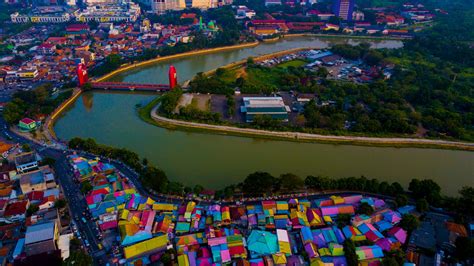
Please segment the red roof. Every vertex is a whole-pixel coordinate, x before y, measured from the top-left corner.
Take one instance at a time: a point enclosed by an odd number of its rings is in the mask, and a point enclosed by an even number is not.
[[[187,13],[183,13],[180,18],[181,19],[192,19],[196,18],[196,14],[194,13],[189,13],[189,14]]]
[[[32,119],[28,118],[24,118],[20,120],[20,122],[26,124],[30,124],[36,122]]]
[[[5,211],[4,214],[5,217],[17,215],[25,214],[27,207],[28,201],[19,201],[10,204],[7,206]]]
[[[44,192],[42,191],[33,191],[27,194],[29,200],[32,201],[42,201],[44,196]]]
[[[89,30],[89,26],[86,24],[74,24],[70,25],[66,27],[66,31],[74,31]]]
[[[0,200],[0,209],[4,209],[8,201],[9,200],[1,199]]]
[[[284,24],[285,22],[285,20],[252,20],[251,22],[254,24]]]

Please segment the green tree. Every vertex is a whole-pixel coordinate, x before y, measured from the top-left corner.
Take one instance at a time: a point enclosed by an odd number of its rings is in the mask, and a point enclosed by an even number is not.
[[[31,145],[24,143],[26,144],[22,144],[21,149],[25,152],[31,152],[32,150],[30,146]]]
[[[355,245],[353,241],[349,239],[346,239],[343,244],[344,254],[346,258],[348,265],[349,266],[358,266],[358,257],[356,253],[355,246]]]
[[[341,229],[347,225],[349,225],[351,221],[351,215],[349,214],[338,214],[336,219],[336,223],[339,229],[340,227]]]
[[[193,191],[196,195],[199,195],[203,190],[204,192],[204,187],[201,185],[198,184],[194,186]]]
[[[84,181],[81,185],[81,189],[80,187],[81,192],[85,195],[93,189],[93,187],[90,182],[90,181],[86,180],[88,181]]]
[[[410,214],[406,214],[402,216],[402,218],[400,222],[400,227],[404,229],[408,232],[410,233],[417,228],[418,228],[419,224],[419,219],[414,216]]]
[[[263,194],[265,194],[272,193],[273,189],[274,186],[276,182],[276,178],[274,177],[270,174],[266,172],[256,172],[247,176],[243,183],[243,192],[250,195]]]
[[[304,181],[298,176],[294,174],[288,173],[286,174],[282,174],[279,179],[280,184],[280,188],[286,191],[295,191],[304,187]]]
[[[88,254],[81,250],[77,250],[70,253],[70,255],[63,263],[63,265],[68,266],[86,266],[93,265],[93,261],[92,257],[88,255]]]
[[[384,257],[382,260],[381,265],[384,266],[399,266],[399,265],[396,259],[392,257]]]
[[[416,207],[417,211],[421,212],[422,213],[427,211],[428,209],[429,211],[429,204],[427,200],[423,198],[422,199],[418,199],[416,203]]]
[[[54,203],[54,207],[60,209],[66,207],[67,203],[68,202],[64,199],[57,199]]]
[[[370,216],[374,211],[373,207],[368,204],[367,202],[362,202],[359,207],[357,212],[360,214],[364,214]]]
[[[144,169],[140,175],[140,178],[145,186],[150,188],[158,192],[165,193],[168,191],[168,179],[164,171],[162,171],[162,170],[152,166],[149,166]]]
[[[468,217],[474,217],[474,187],[469,187],[465,186],[458,192],[461,196],[459,200],[459,202],[457,206],[458,210],[458,213],[460,213]]]
[[[29,204],[31,205],[27,208],[26,215],[28,217],[30,217],[31,216],[39,210],[39,206],[35,204]]]
[[[456,248],[455,252],[455,256],[459,261],[463,262],[469,259],[470,259],[474,258],[474,239],[469,239],[471,238],[465,237],[460,236],[456,238],[455,243]]]
[[[407,195],[403,194],[398,194],[395,199],[395,201],[398,207],[400,207],[404,206],[408,204],[408,199]]]

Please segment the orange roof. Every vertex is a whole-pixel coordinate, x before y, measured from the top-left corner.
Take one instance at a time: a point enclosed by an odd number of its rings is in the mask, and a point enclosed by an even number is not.
[[[10,196],[11,192],[12,192],[12,188],[10,187],[8,187],[4,189],[0,189],[0,196],[3,197]]]
[[[460,236],[467,237],[468,235],[467,231],[464,225],[454,223],[450,222],[446,222],[446,224],[448,231],[450,231],[456,233]]]

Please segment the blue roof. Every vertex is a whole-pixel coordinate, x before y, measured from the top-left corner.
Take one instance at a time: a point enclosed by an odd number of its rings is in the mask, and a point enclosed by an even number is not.
[[[12,254],[14,259],[20,255],[23,251],[24,246],[25,242],[25,240],[26,239],[23,238],[19,239]]]

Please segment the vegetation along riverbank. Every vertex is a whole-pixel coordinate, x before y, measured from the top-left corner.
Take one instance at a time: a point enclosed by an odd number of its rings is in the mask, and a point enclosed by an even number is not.
[[[179,119],[194,123],[173,122],[173,126],[198,128],[237,134],[268,135],[271,130],[271,135],[296,140],[310,138],[311,133],[320,139],[331,140],[388,145],[409,145],[434,146],[471,150],[474,137],[473,124],[473,104],[470,89],[474,84],[469,72],[473,63],[460,55],[472,56],[466,50],[455,49],[455,56],[448,56],[429,44],[434,42],[447,47],[453,39],[462,46],[466,43],[452,36],[447,38],[439,37],[438,30],[450,36],[450,32],[442,27],[436,27],[405,43],[405,48],[394,50],[374,50],[363,44],[355,46],[345,45],[335,45],[330,49],[332,62],[316,64],[305,62],[309,56],[300,59],[301,54],[296,54],[293,62],[279,63],[283,58],[261,62],[250,58],[243,68],[221,68],[211,73],[200,73],[190,82],[190,92],[202,94],[211,94],[211,107],[203,110],[192,104],[178,107],[166,105],[178,103],[180,97],[163,95],[164,100],[176,99],[163,103],[159,114],[173,120]],[[309,103],[291,106],[295,114],[286,122],[267,116],[257,116],[249,123],[240,119],[239,107],[244,96],[256,94],[266,96],[279,94],[288,106],[301,95],[309,98]],[[212,103],[214,97],[218,100],[227,97],[227,104],[216,107]],[[250,128],[263,131],[251,131],[239,128]],[[160,124],[172,122],[161,119]]]

